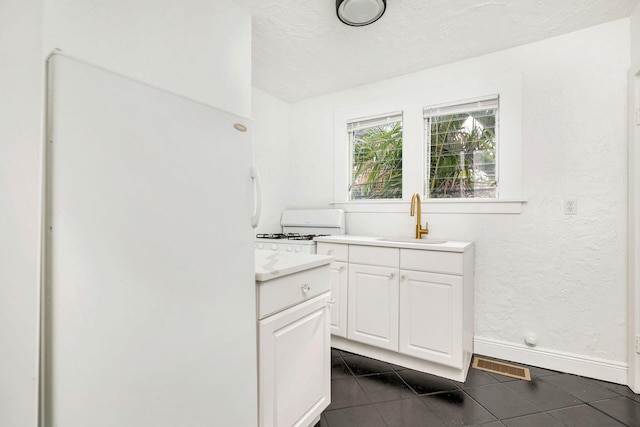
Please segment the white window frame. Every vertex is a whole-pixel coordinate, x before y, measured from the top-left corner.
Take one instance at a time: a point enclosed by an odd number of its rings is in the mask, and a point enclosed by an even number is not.
[[[402,111],[396,111],[370,117],[366,117],[349,120],[346,124],[347,131],[349,139],[349,159],[350,171],[348,188],[352,183],[353,155],[353,141],[351,137],[351,132],[358,130],[399,121],[403,127],[403,116]],[[402,200],[402,198],[386,199],[351,199],[349,194],[348,197],[348,201],[364,200],[368,201],[371,200],[382,201],[386,200],[393,201]]]
[[[505,70],[495,71],[492,74],[476,80],[468,79],[455,86],[443,86],[426,82],[422,88],[390,98],[334,109],[334,192],[332,206],[354,213],[408,213],[411,197],[414,192],[422,193],[425,163],[424,158],[424,107],[468,102],[500,96],[500,143],[498,149],[498,174],[500,178],[500,190],[497,199],[423,199],[423,207],[430,212],[441,213],[517,214],[521,212],[522,206],[526,201],[522,191],[522,75]],[[360,117],[372,117],[386,114],[391,111],[403,111],[403,200],[348,200],[348,189],[350,178],[350,149],[346,123]]]
[[[496,197],[488,198],[473,198],[476,200],[500,200],[500,138],[500,99],[498,95],[493,95],[486,97],[469,100],[465,100],[443,104],[424,107],[423,112],[423,119],[424,133],[423,144],[424,166],[423,185],[422,189],[425,199],[432,200],[439,200],[441,199],[428,197],[427,188],[430,182],[430,164],[431,160],[430,155],[430,132],[427,128],[427,121],[429,118],[460,113],[466,113],[480,110],[491,109],[496,109],[495,118],[496,122],[495,127],[496,150],[495,152],[496,180],[497,184],[496,189]],[[453,198],[452,200],[461,200]]]

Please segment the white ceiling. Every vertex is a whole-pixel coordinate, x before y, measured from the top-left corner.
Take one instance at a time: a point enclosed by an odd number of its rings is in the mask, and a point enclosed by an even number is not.
[[[598,24],[629,16],[638,0],[387,0],[387,11],[379,21],[364,27],[351,27],[341,23],[335,15],[335,0],[234,0],[253,15],[253,86],[287,102],[292,102],[429,68],[435,66],[567,33]]]

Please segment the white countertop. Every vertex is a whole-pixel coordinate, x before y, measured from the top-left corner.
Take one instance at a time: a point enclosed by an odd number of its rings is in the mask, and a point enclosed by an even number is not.
[[[473,242],[465,241],[457,241],[441,239],[432,239],[428,238],[420,240],[406,237],[397,237],[397,241],[387,241],[379,239],[394,239],[391,237],[369,236],[341,235],[333,235],[313,238],[316,242],[337,243],[357,245],[376,246],[438,251],[455,252],[463,252],[467,249],[473,246]],[[427,243],[431,240],[434,243]]]
[[[263,250],[255,250],[255,281],[267,281],[279,277],[298,272],[328,264],[334,260],[333,256],[279,252]]]

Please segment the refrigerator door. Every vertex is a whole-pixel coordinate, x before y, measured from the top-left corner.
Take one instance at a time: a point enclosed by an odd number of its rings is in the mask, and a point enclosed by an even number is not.
[[[42,402],[44,425],[69,427],[250,426],[257,426],[256,319],[252,217],[255,213],[251,166],[252,148],[251,122],[244,119],[58,54],[49,58],[49,107],[46,170],[43,342],[43,371]]]

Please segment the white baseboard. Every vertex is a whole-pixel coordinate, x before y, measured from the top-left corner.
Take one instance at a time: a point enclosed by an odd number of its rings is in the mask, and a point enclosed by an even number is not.
[[[532,348],[522,345],[490,339],[475,337],[474,342],[474,353],[514,362],[578,375],[619,384],[627,385],[627,375],[628,367],[627,363],[591,357],[541,348]]]

